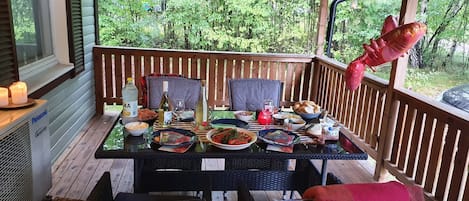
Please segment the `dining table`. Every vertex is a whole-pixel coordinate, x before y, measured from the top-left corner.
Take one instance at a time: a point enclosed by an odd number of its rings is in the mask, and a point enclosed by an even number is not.
[[[211,130],[210,123],[205,127],[195,126],[194,121],[173,121],[169,128],[185,130],[195,134],[195,140],[188,150],[183,153],[168,152],[160,150],[160,145],[153,140],[155,133],[168,128],[163,128],[156,122],[141,136],[131,136],[125,129],[120,118],[117,118],[112,129],[107,134],[95,152],[95,158],[100,159],[134,159],[134,193],[141,193],[159,191],[204,191],[208,189],[218,191],[236,190],[240,182],[244,182],[252,190],[296,190],[300,192],[313,185],[326,184],[328,160],[366,160],[368,155],[343,134],[339,133],[339,140],[328,140],[322,143],[306,143],[298,142],[293,145],[292,153],[287,153],[266,149],[269,145],[260,138],[248,147],[241,150],[227,150],[214,146],[207,138],[207,133]],[[242,161],[267,161],[280,163],[295,161],[296,166],[283,168],[262,168],[258,169],[246,168],[226,168],[222,170],[206,170],[200,167],[204,159],[221,159],[243,163]],[[261,125],[254,119],[246,122],[246,129],[255,133],[267,129],[288,129],[281,125]],[[233,111],[212,111],[212,119],[234,119]],[[310,160],[322,160],[321,170],[318,172]],[[308,136],[303,129],[291,132],[299,136]],[[164,167],[158,165],[165,163]]]

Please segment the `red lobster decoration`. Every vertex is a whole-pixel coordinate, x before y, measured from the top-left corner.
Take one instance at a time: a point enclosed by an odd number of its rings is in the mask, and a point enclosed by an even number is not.
[[[381,35],[377,40],[370,39],[370,45],[363,44],[365,53],[353,61],[349,64],[345,72],[345,76],[346,88],[353,91],[359,87],[364,76],[366,65],[368,65],[373,71],[377,70],[374,67],[396,59],[406,53],[409,49],[413,47],[418,40],[425,34],[427,28],[425,24],[418,22],[411,23],[402,25],[398,27],[396,19],[392,16],[388,16],[385,20],[381,34]]]

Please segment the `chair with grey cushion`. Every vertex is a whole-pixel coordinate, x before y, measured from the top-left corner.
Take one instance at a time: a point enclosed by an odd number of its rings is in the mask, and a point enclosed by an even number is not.
[[[228,81],[229,86],[230,106],[231,110],[241,110],[256,111],[264,109],[264,100],[269,99],[273,101],[275,107],[279,107],[283,88],[282,83],[278,80],[256,79],[233,79]],[[275,160],[242,159],[238,159],[234,160],[226,160],[225,165],[226,169],[285,169],[289,165],[285,162],[279,162]]]
[[[231,110],[244,110],[255,111],[262,110],[264,106],[264,100],[269,99],[273,101],[275,107],[279,107],[282,93],[282,82],[278,80],[256,79],[233,79],[229,80],[228,87],[229,87],[230,107]]]
[[[186,109],[195,109],[200,94],[201,86],[201,81],[197,79],[191,79],[179,76],[179,75],[150,75],[144,77],[145,83],[141,84],[144,95],[146,105],[144,106],[151,109],[159,108],[159,104],[162,96],[162,85],[163,81],[168,81],[168,95],[173,105],[176,105],[174,101],[179,99],[184,100]],[[145,160],[145,164],[154,169],[172,169],[195,170],[201,170],[201,160],[197,161],[191,160],[174,160],[169,158],[167,159],[161,159],[157,161],[150,159]]]
[[[191,109],[195,109],[199,97],[201,86],[201,81],[196,79],[191,79],[182,77],[168,76],[145,76],[146,82],[147,101],[147,107],[153,109],[158,108],[162,95],[162,85],[163,81],[168,81],[168,94],[171,101],[174,101],[179,99],[184,100],[186,108]],[[176,104],[173,102],[171,103],[174,105]]]

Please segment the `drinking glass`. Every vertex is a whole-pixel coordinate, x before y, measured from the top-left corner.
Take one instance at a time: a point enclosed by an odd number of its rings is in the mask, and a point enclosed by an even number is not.
[[[175,111],[178,112],[184,111],[185,109],[185,104],[184,100],[180,99],[176,99]]]
[[[178,120],[180,120],[183,113],[185,109],[185,103],[183,99],[176,99],[175,101],[175,105],[174,112]]]
[[[269,112],[272,113],[274,112],[274,107],[273,100],[271,99],[265,99],[264,102],[264,110]]]

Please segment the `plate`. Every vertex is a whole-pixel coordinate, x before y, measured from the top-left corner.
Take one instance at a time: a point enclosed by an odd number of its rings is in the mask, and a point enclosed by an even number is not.
[[[153,144],[162,145],[175,146],[179,146],[188,144],[193,143],[196,139],[196,134],[191,131],[183,129],[171,128],[167,128],[169,129],[158,130],[153,132],[152,137],[152,142]],[[154,141],[153,139],[159,135],[164,132],[175,132],[183,135],[188,136],[191,138],[190,141],[186,141],[181,143],[179,143],[161,144]]]
[[[249,128],[249,124],[247,122],[237,119],[217,119],[210,122],[212,128],[232,128],[236,127],[241,128],[245,128],[245,129]]]
[[[266,130],[262,130],[258,131],[259,137],[261,139],[265,142],[269,144],[279,145],[284,146],[288,146],[292,144],[295,144],[298,140],[299,142],[299,136],[293,132],[281,129],[264,129]],[[290,143],[283,143],[270,140],[271,139],[266,139],[265,136],[269,133],[274,132],[276,131],[281,131],[286,133],[290,136],[294,138],[293,139]]]
[[[227,150],[241,150],[247,148],[257,141],[257,135],[254,133],[245,129],[241,128],[229,128],[231,129],[235,129],[239,132],[243,132],[246,133],[251,136],[251,141],[248,142],[248,143],[237,145],[232,145],[215,142],[212,139],[212,135],[216,134],[218,133],[218,129],[213,129],[209,131],[206,135],[207,138],[210,143],[216,147]]]
[[[35,100],[30,98],[27,99],[29,100],[25,103],[21,104],[12,104],[11,99],[10,97],[9,99],[9,105],[4,106],[0,106],[0,109],[14,109],[26,107],[30,106],[35,104]]]

